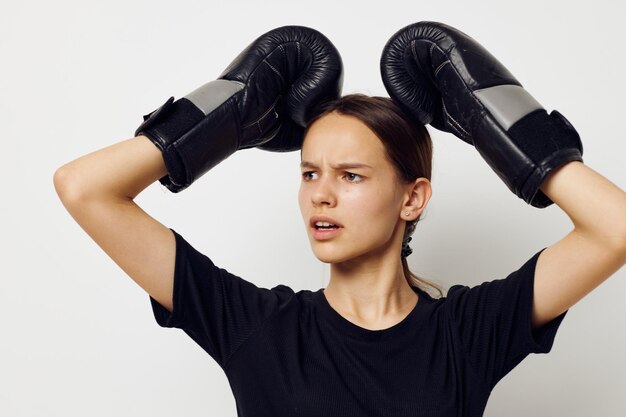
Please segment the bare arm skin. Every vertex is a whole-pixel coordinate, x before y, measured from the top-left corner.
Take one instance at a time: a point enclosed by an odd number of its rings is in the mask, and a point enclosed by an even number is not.
[[[563,238],[543,251],[536,262],[532,321],[535,328],[543,325],[564,312],[622,267],[626,261],[626,193],[610,181],[583,163],[575,160],[551,172],[541,186],[541,190],[568,215],[574,225],[574,229]]]
[[[79,225],[107,254],[122,269],[143,289],[168,310],[172,312],[172,303],[175,250],[175,238],[172,231],[149,215],[133,201],[140,192],[167,173],[160,150],[146,137],[139,135],[85,155],[58,168],[53,179],[56,191],[64,206]]]

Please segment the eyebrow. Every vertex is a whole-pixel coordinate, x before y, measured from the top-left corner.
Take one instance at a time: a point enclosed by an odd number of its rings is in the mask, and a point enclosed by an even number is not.
[[[373,168],[369,165],[362,163],[352,162],[354,163],[346,162],[345,163],[341,163],[334,165],[330,165],[335,169],[347,169],[364,168],[368,168],[372,169]],[[317,168],[317,167],[314,163],[307,161],[302,161],[300,165],[301,168]]]

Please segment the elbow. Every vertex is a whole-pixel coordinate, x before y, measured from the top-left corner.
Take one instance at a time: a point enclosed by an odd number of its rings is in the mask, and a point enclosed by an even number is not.
[[[65,184],[67,176],[62,166],[54,172],[53,179],[53,184],[56,192],[60,199],[64,194],[66,189]]]
[[[76,187],[72,185],[73,181],[71,171],[66,165],[59,167],[54,173],[53,178],[53,184],[56,192],[60,200],[65,202],[74,200],[79,198],[80,193]]]

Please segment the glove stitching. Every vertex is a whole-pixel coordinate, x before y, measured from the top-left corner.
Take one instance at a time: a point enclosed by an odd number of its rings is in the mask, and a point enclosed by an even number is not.
[[[245,129],[259,123],[262,120],[274,109],[277,103],[281,96],[279,94],[274,101],[268,109],[261,115],[255,120],[243,126],[242,129]],[[259,125],[259,129],[261,133],[263,133],[262,132]]]
[[[302,71],[298,78],[291,83],[292,85],[297,84],[300,78],[308,74],[308,70],[312,67],[316,65],[318,61],[324,61],[328,59],[328,57],[332,55],[331,53],[324,53],[322,58],[318,58],[314,52],[314,48],[309,45],[305,43],[305,46],[312,51],[313,61],[307,68]],[[277,70],[273,67],[267,62],[267,57],[273,53],[275,49],[266,54],[266,57],[254,68],[250,71],[250,75],[247,79],[245,85],[249,88],[250,81],[253,75],[259,68],[259,66],[265,63],[276,72]],[[283,45],[283,44],[294,43],[299,47],[301,42],[296,40],[290,40],[276,46],[279,47]],[[243,103],[246,103],[247,93],[247,88],[245,88],[244,91]],[[285,82],[282,76],[278,73],[277,73],[283,81],[283,83]]]
[[[456,131],[460,136],[471,139],[471,135],[466,131],[462,127],[449,113],[446,108],[444,103],[442,100],[442,105],[445,116],[449,123],[450,127]],[[414,60],[418,62],[415,46],[416,41],[414,39],[411,43],[411,49]],[[438,73],[446,64],[451,64],[450,60],[448,59],[437,67],[437,69],[433,72],[436,77]],[[429,53],[432,59],[432,53],[433,49],[436,45],[435,43],[431,43],[431,47],[429,49]]]
[[[285,52],[285,50],[282,44],[281,43],[278,47],[280,50],[282,54],[283,61],[283,65],[288,66],[288,61],[289,61]]]
[[[447,60],[438,66],[434,73],[434,74],[436,77],[438,73],[446,64],[450,64],[450,60]]]
[[[466,134],[465,136],[464,132],[463,132],[458,129],[458,125],[454,124],[454,119],[447,117],[446,119],[448,127],[452,129],[455,132],[451,132],[449,133],[454,133],[461,137],[465,138]]]
[[[464,78],[460,76],[455,66],[451,65],[452,69],[456,72],[457,77],[461,80],[466,89],[473,98],[475,103],[484,110],[484,107],[480,101],[476,99],[473,91],[469,87],[466,82]],[[443,108],[446,115],[452,122],[456,123],[458,127],[465,133],[467,139],[471,139],[471,135],[464,129],[461,126],[458,122],[451,117],[442,101]],[[432,43],[431,52],[432,54],[432,48],[437,47],[438,50],[447,57],[449,56],[447,51],[445,51],[435,43]],[[456,45],[451,45],[450,50],[455,46]]]
[[[279,71],[266,60],[263,61],[278,75],[283,83],[285,82],[285,81]],[[281,47],[280,44],[279,47]]]
[[[264,59],[255,67],[253,69],[249,71],[250,75],[250,77],[248,77],[247,81],[249,81],[252,75],[253,74],[257,71],[258,67],[263,63],[267,63],[267,57],[271,55],[274,51],[275,49],[266,54]],[[279,47],[284,44],[293,43],[295,43],[299,44],[299,41],[294,40],[292,41],[286,41],[282,44],[277,45],[277,47]],[[323,61],[331,54],[325,53],[323,58],[319,59]],[[314,51],[314,50],[315,49],[310,46],[305,44],[311,51]],[[313,52],[312,53],[313,58],[317,58],[315,53]],[[317,62],[317,59],[314,59],[315,62]],[[309,69],[311,66],[313,65],[309,65]],[[248,85],[248,83],[245,84]]]
[[[280,99],[281,95],[279,95],[271,106],[259,117],[255,121],[251,122],[241,128],[243,129],[248,128],[255,124],[256,124],[266,117],[269,112],[274,109],[277,102]],[[262,62],[268,65],[272,71],[278,75],[283,83],[285,83],[284,79],[278,70],[267,61],[267,57],[271,55],[273,51],[271,51],[265,57]],[[297,50],[298,62],[300,61],[300,41],[289,41],[288,43],[296,43]],[[258,68],[258,66],[250,72],[250,75],[246,81],[246,87],[249,87],[249,83],[252,76]],[[248,94],[248,88],[244,88],[243,91],[244,93],[242,103],[246,103]],[[280,44],[276,46],[284,53],[283,44]],[[307,70],[303,71],[300,77],[304,76],[308,72],[308,67]],[[296,80],[293,84],[294,84],[298,81]]]
[[[442,106],[447,119],[453,123],[454,125],[450,127],[456,128],[457,132],[461,134],[462,136],[466,136],[467,138],[471,138],[471,135],[464,129],[462,127],[448,112],[445,106],[445,103],[442,102]]]
[[[298,42],[296,42],[297,52],[297,64],[299,68],[300,62],[300,43]]]

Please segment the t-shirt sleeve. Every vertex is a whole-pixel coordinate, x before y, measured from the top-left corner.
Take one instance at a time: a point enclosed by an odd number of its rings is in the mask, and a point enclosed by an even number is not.
[[[484,377],[485,382],[492,388],[530,353],[548,353],[551,349],[557,330],[567,311],[536,330],[532,329],[531,320],[535,269],[538,257],[545,247],[534,255],[517,270],[509,274],[506,278],[489,281],[473,287],[454,285],[449,289],[447,297],[450,319],[462,346],[467,355],[471,365],[477,373]]]
[[[195,249],[181,236],[171,228],[176,240],[176,251],[173,290],[173,308],[171,313],[151,296],[150,301],[155,319],[160,326],[181,329],[186,333],[212,357],[223,369],[230,357],[245,340],[262,327],[263,323],[279,309],[279,294],[289,287],[280,285],[272,289],[261,288],[217,266],[206,256]]]

